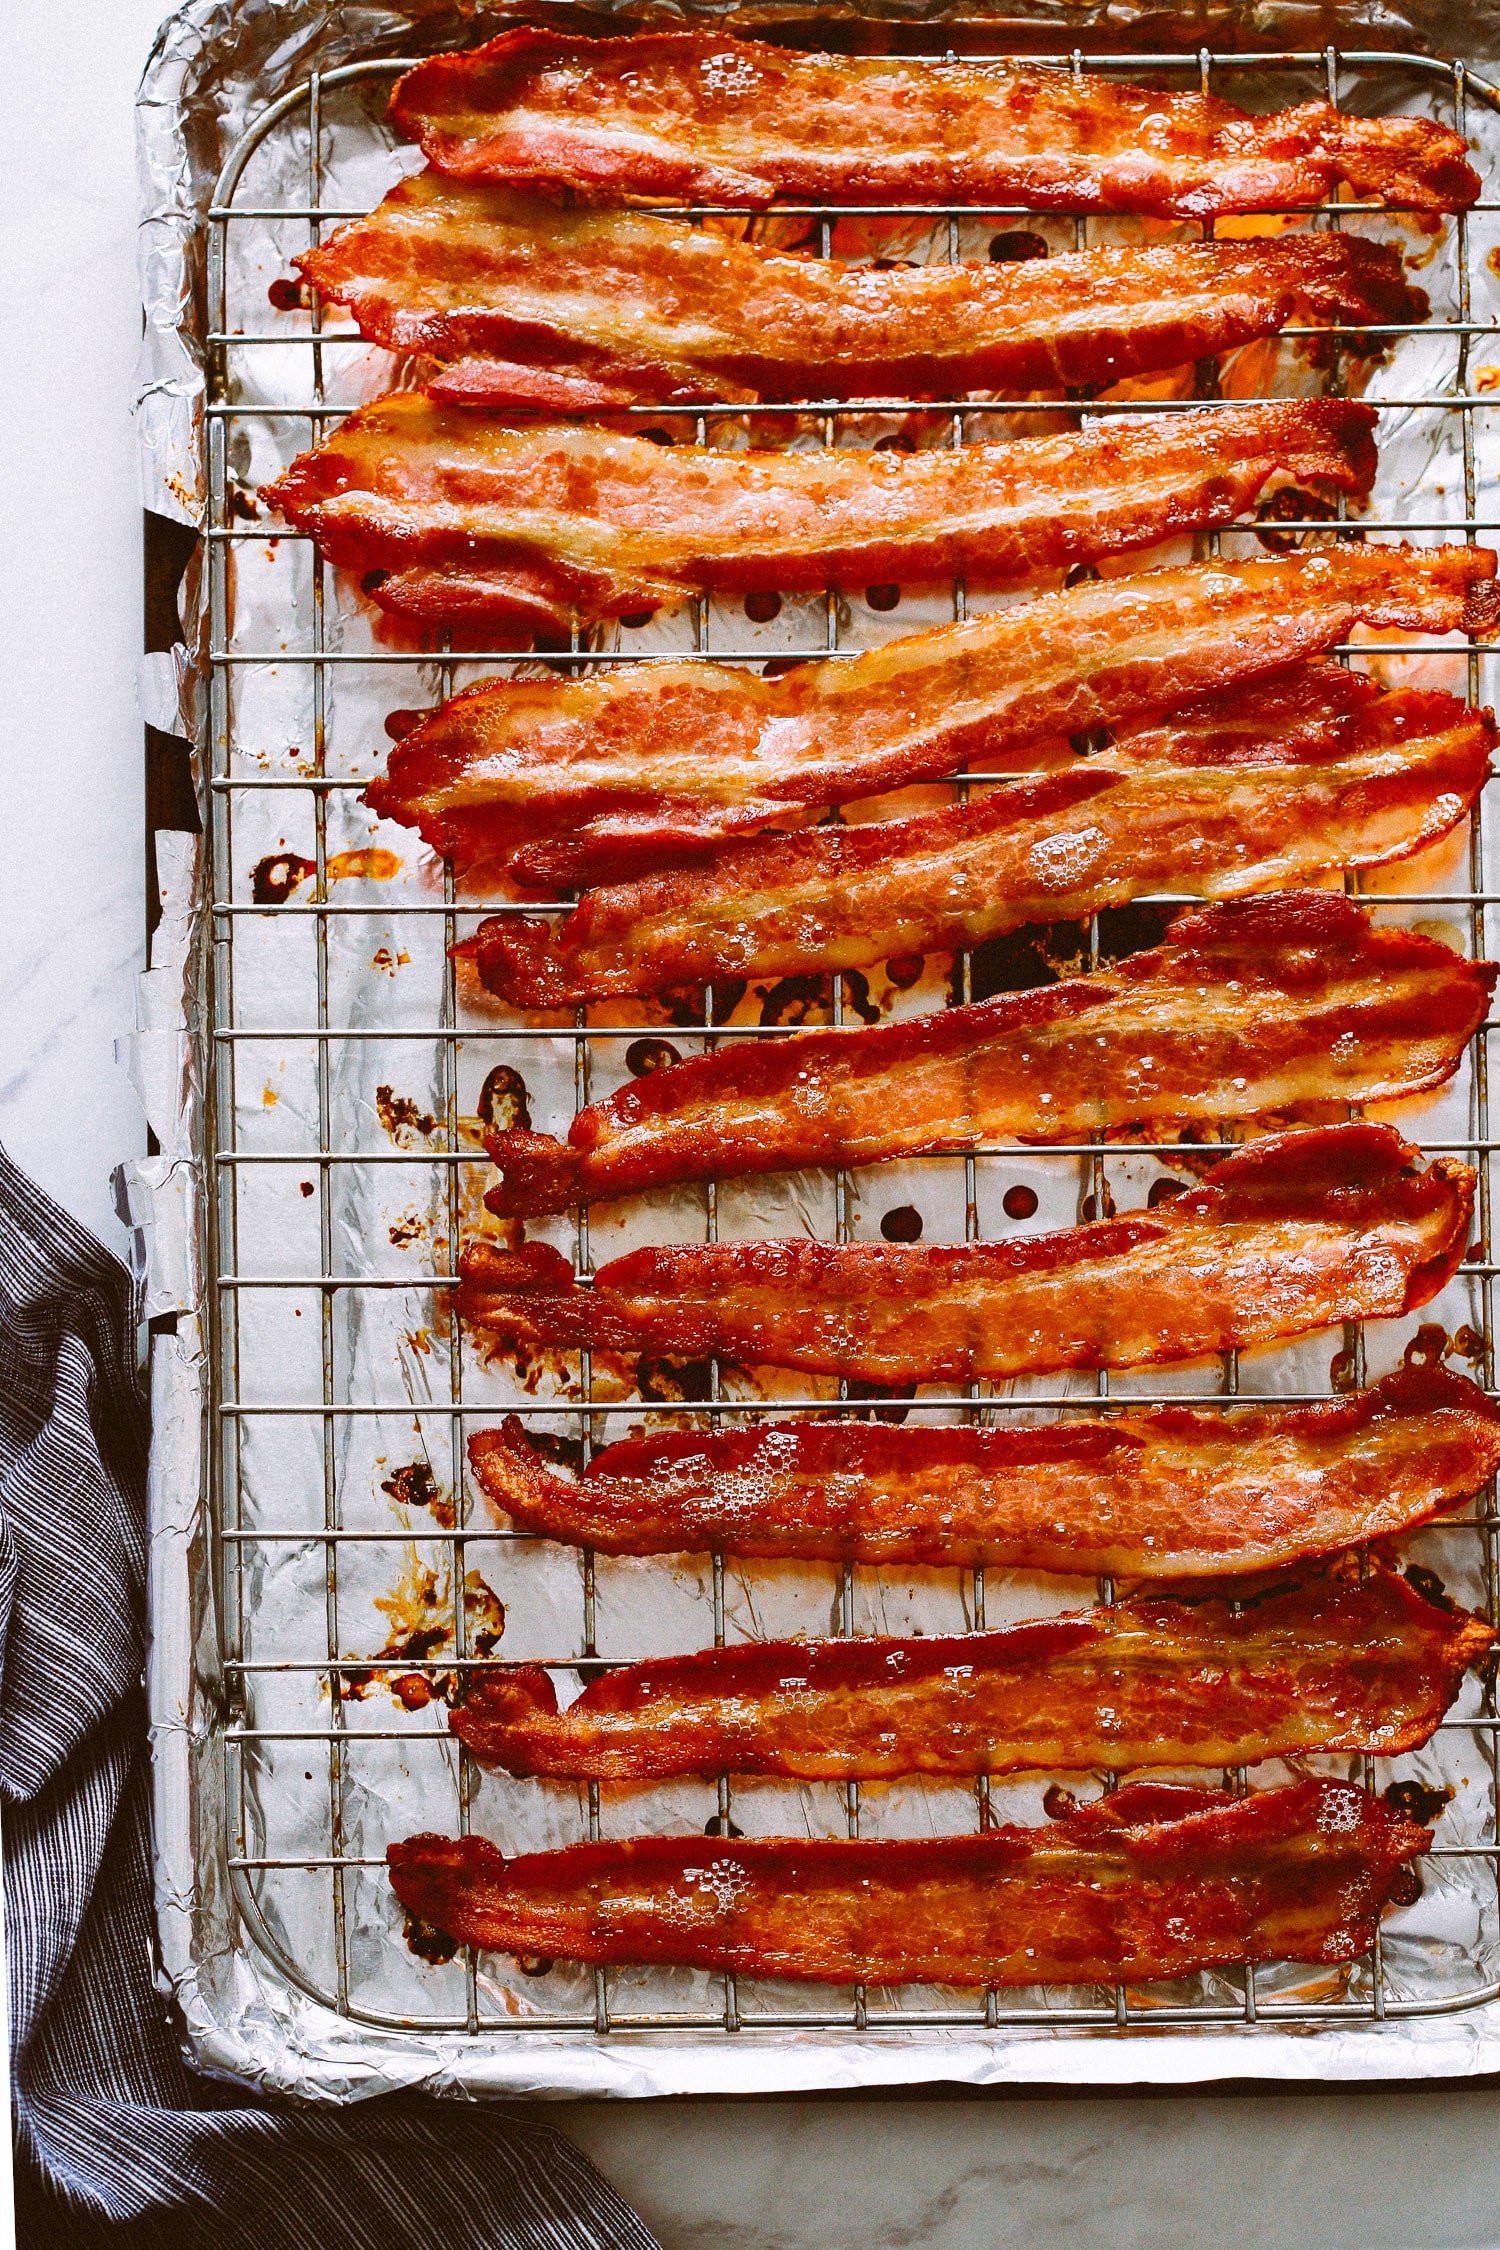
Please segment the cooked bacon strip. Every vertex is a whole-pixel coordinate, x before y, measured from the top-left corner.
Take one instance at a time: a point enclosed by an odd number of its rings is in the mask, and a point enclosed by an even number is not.
[[[645,402],[960,395],[971,390],[1102,384],[1223,352],[1294,323],[1412,323],[1426,318],[1427,297],[1406,283],[1398,250],[1354,235],[1322,233],[1245,241],[1116,246],[1013,265],[933,265],[880,270],[767,250],[652,216],[567,210],[428,171],[400,183],[369,218],[352,222],[294,261],[324,296],[347,304],[365,335],[390,349],[459,362],[431,383],[433,396],[487,405],[600,410]]]
[[[626,1781],[721,1772],[828,1779],[1192,1766],[1221,1769],[1314,1751],[1397,1755],[1425,1744],[1452,1703],[1465,1670],[1483,1658],[1496,1637],[1484,1619],[1420,1592],[1388,1565],[1343,1563],[1245,1598],[1188,1601],[1141,1594],[1118,1603],[963,1636],[753,1643],[626,1665],[596,1678],[561,1712],[552,1673],[539,1665],[489,1665],[470,1676],[465,1703],[450,1714],[450,1728],[483,1763],[520,1775]]]
[[[1403,1864],[1429,1847],[1432,1833],[1344,1781],[1308,1780],[1242,1797],[1156,1782],[1136,1782],[1039,1827],[1002,1826],[974,1836],[881,1841],[646,1836],[506,1859],[487,1838],[420,1835],[389,1846],[391,1886],[407,1911],[462,1942],[522,1956],[543,1955],[598,1964],[659,1962],[828,1983],[1002,1985],[1140,1980],[1252,1960],[1348,1961],[1369,1950]]]
[[[513,1251],[475,1239],[460,1252],[459,1313],[519,1346],[725,1359],[884,1382],[967,1379],[1190,1359],[1307,1332],[1349,1319],[1396,1316],[1424,1304],[1451,1278],[1464,1252],[1476,1178],[1470,1167],[1444,1157],[1419,1171],[1414,1152],[1390,1126],[1356,1124],[1269,1137],[1215,1164],[1201,1185],[1156,1208],[1033,1238],[949,1245],[751,1240],[635,1251],[600,1268],[590,1289],[575,1282],[570,1262],[540,1242]]]
[[[262,496],[314,539],[331,562],[367,573],[380,606],[425,625],[522,622],[546,630],[681,602],[702,591],[776,586],[781,592],[959,574],[1018,579],[1046,567],[1149,547],[1178,532],[1232,522],[1279,470],[1361,498],[1374,478],[1373,409],[1336,399],[1276,401],[1166,416],[1115,417],[1063,435],[909,454],[845,449],[743,453],[667,445],[593,426],[543,423],[516,428],[415,392],[396,392],[349,416],[321,446],[300,456]]]
[[[1493,553],[1486,549],[1341,545],[1283,558],[1201,564],[1088,583],[844,660],[805,665],[775,680],[724,665],[682,661],[620,666],[579,678],[488,680],[445,703],[398,742],[365,800],[382,815],[417,827],[431,845],[467,868],[508,858],[510,875],[545,888],[613,878],[785,816],[948,773],[968,760],[1026,765],[1061,737],[1157,719],[1184,699],[1222,690],[1332,649],[1357,621],[1413,632],[1484,631],[1500,618]]]
[[[1411,1367],[1351,1396],[1309,1406],[1160,1407],[1033,1425],[939,1427],[811,1419],[700,1431],[655,1432],[605,1447],[577,1480],[558,1475],[527,1440],[517,1416],[469,1438],[469,1460],[488,1500],[525,1531],[615,1555],[709,1551],[894,1565],[985,1565],[1114,1578],[1211,1578],[1275,1568],[1402,1532],[1449,1512],[1481,1489],[1500,1467],[1500,1411],[1475,1384],[1440,1367]]]
[[[1221,899],[1294,885],[1339,867],[1369,867],[1409,856],[1454,828],[1484,785],[1497,732],[1492,718],[1442,694],[1385,691],[1328,663],[1213,701],[1045,777],[1008,782],[969,803],[899,821],[803,830],[732,845],[707,867],[689,866],[589,892],[559,925],[493,917],[462,945],[488,988],[513,1005],[542,1007],[734,977],[775,977],[816,968],[847,969],[905,954],[966,947],[1028,923],[1074,918],[1162,889]]]
[[[1488,1009],[1497,967],[1467,962],[1448,947],[1406,929],[1379,929],[1341,893],[1309,892],[1227,903],[1177,917],[1163,944],[1107,970],[894,1024],[733,1042],[716,1053],[655,1069],[574,1116],[567,1141],[515,1128],[486,1135],[500,1178],[485,1200],[498,1216],[534,1216],[667,1183],[824,1164],[846,1166],[1015,1138],[1045,1144],[1138,1126],[1290,1115],[1311,1104],[1374,1102],[1420,1091],[1447,1080]]]
[[[1108,78],[981,61],[817,54],[737,40],[717,28],[598,39],[527,27],[471,50],[423,60],[396,86],[390,116],[441,170],[603,201],[688,199],[763,205],[775,199],[1013,203],[1075,212],[1121,210],[1182,217],[1317,205],[1344,181],[1362,197],[1420,211],[1466,208],[1481,187],[1459,135],[1425,118],[1354,118],[1319,100],[1263,118],[1201,93],[1162,93]]]

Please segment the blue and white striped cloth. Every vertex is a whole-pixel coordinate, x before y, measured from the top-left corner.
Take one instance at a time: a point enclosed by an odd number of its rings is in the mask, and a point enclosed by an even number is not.
[[[0,1154],[0,1771],[20,2242],[40,2250],[147,2244],[159,2250],[546,2250],[658,2250],[652,2235],[565,2138],[527,2113],[398,2098],[333,2111],[254,2101],[188,2071],[151,1981],[146,1718],[142,1689],[145,1564],[145,1416],[134,1369],[130,1282],[123,1267]]]

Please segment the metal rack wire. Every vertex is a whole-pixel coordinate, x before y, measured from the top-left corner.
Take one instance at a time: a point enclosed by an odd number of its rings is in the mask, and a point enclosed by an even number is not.
[[[571,1030],[517,1023],[495,1033],[465,1022],[450,960],[438,1023],[376,1030],[336,1019],[330,975],[330,933],[344,917],[414,917],[440,928],[446,948],[495,907],[460,898],[449,870],[440,896],[355,904],[330,896],[329,802],[367,779],[329,770],[326,715],[339,668],[413,665],[409,649],[330,647],[328,571],[313,564],[306,644],[271,650],[240,644],[231,563],[238,542],[301,546],[300,535],[236,520],[230,460],[235,425],[280,418],[315,443],[347,408],[328,398],[327,347],[354,331],[326,326],[315,297],[300,345],[303,388],[271,403],[241,397],[242,356],[288,345],[289,333],[231,326],[227,285],[231,231],[299,220],[311,240],[350,212],[325,200],[325,107],[332,95],[385,87],[408,63],[388,60],[344,66],[292,88],[257,120],[226,161],[210,215],[208,286],[209,883],[208,1258],[213,1369],[211,1470],[227,1711],[222,1733],[232,1883],[243,1927],[290,1982],[359,2023],[489,2037],[573,2028],[580,2033],[902,2029],[938,2026],[1127,2029],[1138,2024],[1335,2024],[1459,2010],[1500,1995],[1500,1968],[1465,1990],[1413,2000],[1390,1993],[1380,1950],[1330,1998],[1268,1995],[1252,1967],[1232,1999],[1164,2000],[1136,1990],[1030,2000],[983,1992],[958,2005],[896,2007],[859,1987],[794,2014],[723,1977],[713,2010],[621,2006],[604,1971],[595,1973],[592,2008],[502,2019],[486,2006],[476,1956],[465,1955],[463,2009],[408,2017],[365,2006],[351,1989],[349,1884],[354,1873],[382,1862],[349,1846],[347,1681],[384,1661],[348,1654],[340,1612],[340,1556],[351,1546],[400,1548],[413,1533],[345,1523],[335,1448],[340,1422],[412,1413],[411,1399],[339,1397],[335,1302],[345,1292],[413,1289],[408,1278],[339,1270],[332,1186],[342,1168],[427,1163],[440,1175],[446,1235],[429,1289],[440,1295],[455,1285],[465,1169],[488,1161],[460,1132],[458,1051],[479,1041],[572,1040],[576,1103],[588,1102],[595,1047],[660,1033],[660,1022],[594,1022],[580,1009]],[[365,1150],[337,1145],[329,1058],[343,1043],[375,1038],[424,1043],[437,1054],[441,1088],[432,1146]],[[1395,69],[1435,83],[1461,133],[1473,100],[1500,107],[1500,94],[1456,62],[1334,49],[1321,54],[1117,54],[1024,58],[1055,67],[1185,77],[1209,93],[1240,71],[1320,77],[1329,97]],[[466,1500],[463,1436],[494,1413],[466,1396],[458,1323],[446,1328],[448,1399],[420,1405],[421,1424],[447,1422],[446,1466],[457,1511],[453,1525],[422,1526],[421,1541],[451,1554],[451,1648],[387,1661],[385,1670],[435,1680],[487,1660],[471,1651],[464,1587],[471,1541],[532,1547],[531,1535],[475,1524]],[[1462,515],[1361,520],[1362,532],[1438,531],[1470,541],[1500,529],[1480,508],[1473,425],[1490,401],[1470,380],[1470,347],[1500,324],[1473,318],[1468,216],[1448,225],[1455,315],[1428,325],[1454,343],[1453,388],[1380,402],[1383,415],[1422,410],[1459,417],[1463,471]],[[265,1287],[316,1296],[321,1384],[316,1400],[248,1397],[242,1377],[241,1310],[245,1291]],[[235,895],[234,816],[239,803],[271,791],[310,802],[314,843],[311,899],[266,906]],[[321,1527],[246,1522],[241,1505],[242,1443],[254,1424],[303,1417],[321,1429]],[[253,1849],[246,1772],[269,1743],[326,1755],[328,1852],[292,1856]],[[290,776],[244,771],[236,756],[234,674],[265,663],[307,671],[311,685],[311,769]],[[319,1253],[317,1271],[259,1275],[240,1268],[239,1180],[251,1168],[313,1171]],[[308,1660],[257,1659],[246,1635],[256,1601],[246,1562],[288,1544],[321,1549],[325,1650]],[[239,1145],[240,1051],[305,1046],[315,1050],[316,1146],[281,1150]],[[247,918],[270,916],[286,931],[312,926],[311,1022],[245,1021],[236,939]],[[1495,1387],[1487,1032],[1474,1049],[1470,1136],[1423,1144],[1474,1156],[1480,1167],[1478,1254],[1465,1268],[1482,1313],[1481,1381]],[[715,1363],[703,1397],[651,1401],[652,1414],[704,1417],[953,1410],[956,1399],[795,1395],[760,1404],[729,1392]],[[290,1870],[326,1880],[332,1931],[332,1980],[287,1953],[266,1912],[267,1888]],[[958,399],[754,408],[755,418],[816,416],[830,446],[843,418],[885,411],[947,417],[949,443],[964,445],[974,416],[1037,411],[1036,400]],[[1476,1885],[1500,1888],[1500,1714],[1490,1682],[1479,1715],[1445,1721],[1483,1737],[1492,1811],[1482,1839],[1436,1845],[1437,1856],[1470,1863]],[[326,1726],[254,1724],[253,1689],[267,1675],[304,1672],[327,1687]],[[277,136],[306,136],[305,203],[241,201],[251,160]],[[1472,823],[1467,890],[1401,894],[1402,906],[1427,903],[1464,913],[1471,953],[1486,955],[1487,874],[1481,809]],[[508,1400],[507,1411],[573,1419],[587,1460],[602,1414],[620,1414],[619,1396],[599,1392],[586,1354],[574,1397]],[[825,256],[840,217],[914,218],[947,227],[950,258],[973,211],[891,205],[782,207],[812,223]],[[1017,1151],[986,1147],[962,1156],[964,1237],[981,1234],[981,1173]],[[1491,1616],[1500,1619],[1500,1517],[1491,1501],[1474,1518]],[[583,1673],[600,1668],[593,1557],[582,1559],[582,1651],[557,1663]],[[1090,1141],[1046,1152],[1081,1169],[1096,1212],[1106,1208],[1108,1151]],[[816,644],[775,651],[777,659],[852,655],[830,592]],[[1217,368],[1204,365],[1191,399],[1111,401],[1113,412],[1180,411],[1217,400]],[[786,1025],[720,1022],[709,991],[696,1037],[796,1036]],[[708,604],[699,605],[691,657],[763,659],[766,650],[716,645]],[[576,630],[556,661],[571,669],[638,659],[639,651],[594,649]],[[443,1728],[359,1727],[357,1741],[453,1744]],[[457,1753],[456,1821],[468,1829],[476,1783],[467,1752]],[[834,1233],[850,1238],[855,1184],[842,1172],[833,1181]],[[638,409],[654,423],[689,417],[701,443],[719,417],[696,407]],[[711,1558],[714,1642],[726,1640],[725,1558]],[[970,1416],[1002,1412],[1012,1402],[975,1383],[955,1403]],[[967,1612],[975,1630],[987,1620],[984,1569],[965,1574]],[[837,1584],[837,1628],[855,1631],[854,1573],[846,1565]],[[1473,640],[1463,661],[1470,701],[1480,700],[1481,659],[1500,644]],[[1330,226],[1378,207],[1339,202],[1299,217]],[[1062,1413],[1083,1403],[1075,1394],[1028,1392],[1023,1405]],[[718,1778],[714,1821],[727,1828],[735,1809],[729,1776]],[[590,1270],[589,1213],[576,1214],[576,1265]],[[847,1833],[861,1830],[859,1784],[841,1793]],[[1131,1142],[1130,1154],[1173,1161],[1177,1142]],[[597,1837],[603,1816],[597,1783],[587,1791],[584,1829]],[[464,666],[510,663],[515,650],[463,651]],[[975,1776],[974,1818],[990,1820],[990,1776]],[[1338,533],[1320,519],[1277,523],[1287,535]],[[1363,1376],[1363,1338],[1356,1327],[1345,1340],[1349,1368]],[[832,979],[829,1019],[844,1021],[846,979]],[[718,1184],[705,1195],[706,1239],[718,1234]],[[972,962],[955,963],[954,998],[970,998]],[[1229,1357],[1217,1397],[1239,1394],[1239,1363]],[[1382,655],[1418,654],[1429,644],[1386,640]],[[994,206],[986,220],[1032,217],[1027,206]],[[440,691],[451,692],[456,658],[438,658]],[[1100,961],[1098,919],[1085,932],[1085,958]],[[954,585],[953,616],[966,614],[966,588]],[[958,789],[1000,777],[972,772]],[[1325,1395],[1278,1389],[1279,1400]],[[1132,1407],[1157,1394],[1131,1389]]]

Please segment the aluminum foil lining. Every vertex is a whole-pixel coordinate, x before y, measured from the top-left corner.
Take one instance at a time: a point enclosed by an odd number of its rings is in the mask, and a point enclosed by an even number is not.
[[[510,1964],[484,1964],[485,2033],[398,2027],[462,2002],[462,1966],[416,1959],[378,1870],[350,1877],[349,1968],[361,2021],[316,1996],[331,1980],[327,1900],[315,1882],[267,1893],[259,1935],[246,1926],[229,1880],[218,1565],[206,1504],[204,870],[191,839],[158,838],[163,910],[128,1058],[161,1153],[126,1170],[147,1313],[176,1319],[153,1347],[151,1694],[161,1975],[197,2064],[241,2083],[342,2101],[406,2086],[490,2094],[745,2092],[951,2079],[974,2084],[1180,2082],[1243,2074],[1322,2080],[1457,2074],[1500,2067],[1500,2003],[1464,2008],[1500,1950],[1492,1888],[1446,1862],[1387,1932],[1385,1968],[1397,1997],[1445,2002],[1451,2012],[1296,2032],[1211,2025],[1117,2036],[1037,2024],[995,2031],[894,2022],[875,2031],[587,2031],[546,2022],[587,2006],[593,1979],[564,1965],[530,1985]],[[137,401],[145,505],[188,524],[203,521],[207,208],[223,156],[265,105],[316,68],[473,42],[520,12],[476,5],[320,6],[309,0],[196,0],[165,25],[140,92],[142,290],[147,322]],[[338,1129],[358,1147],[407,1149],[414,1161],[354,1172],[334,1196],[335,1257],[342,1268],[415,1276],[443,1230],[447,1174],[422,1160],[440,1089],[433,1057],[401,1033],[435,1017],[444,973],[442,928],[375,916],[331,941],[336,1014],[363,1032],[333,1063]],[[694,11],[845,39],[891,25],[953,44],[1344,46],[1477,51],[1482,22],[1455,10],[1211,9],[1189,20],[1144,5],[979,13],[904,5],[819,13],[771,5]],[[350,1508],[389,1512],[392,1447],[424,1448],[447,1403],[414,1285],[374,1299],[339,1333],[340,1377],[352,1398],[405,1397],[402,1429],[360,1425],[337,1463]],[[308,1507],[307,1538],[256,1569],[252,1591],[256,1653],[296,1657],[301,1621],[324,1600],[320,1522],[298,1437],[261,1438],[244,1473],[245,1506],[283,1524]],[[614,1565],[600,1573],[600,1653],[621,1657],[703,1645],[706,1568]],[[578,1629],[577,1558],[562,1550],[527,1557],[476,1537],[466,1561],[506,1610],[504,1656],[560,1655]],[[1454,436],[1441,418],[1414,412],[1389,428],[1374,505],[1453,519],[1463,512]],[[304,1745],[262,1745],[248,1791],[249,1841],[268,1855],[316,1857],[326,1846],[322,1795],[304,1787]],[[234,1092],[240,1146],[317,1145],[317,1088],[302,1052],[262,1049]],[[350,794],[330,800],[328,850],[351,854],[350,896],[432,897],[440,872],[406,832],[377,826]],[[362,1743],[344,1850],[445,1821],[400,1740]],[[198,570],[185,583],[181,646],[142,667],[144,717],[206,750],[207,597]],[[375,681],[353,666],[328,710],[329,771],[358,770],[393,703],[432,700],[437,667],[416,659]],[[305,681],[268,664],[237,689],[235,756],[290,770],[306,737]],[[581,1807],[544,1786],[485,1780],[473,1823],[518,1850],[574,1840]],[[803,1175],[721,1189],[720,1232],[828,1232],[827,1182]],[[316,1395],[311,1330],[286,1292],[246,1323],[241,1354],[276,1392]],[[307,588],[253,540],[235,552],[235,623],[247,646],[275,647]],[[827,1631],[798,1567],[727,1576],[726,1614],[736,1632]],[[860,1587],[862,1629],[950,1631],[967,1621],[950,1572]],[[1479,1833],[1491,1810],[1473,1736],[1456,1730],[1401,1769],[1455,1788],[1444,1834]],[[954,1181],[896,1164],[861,1181],[854,1232],[872,1234],[890,1206],[921,1199],[929,1233],[952,1230]],[[330,199],[371,204],[411,158],[331,116]],[[261,1022],[308,1022],[307,966],[258,941],[253,917],[240,927]],[[1401,918],[1457,938],[1467,869],[1446,846],[1380,888],[1424,894]],[[596,1220],[595,1257],[701,1229],[698,1201],[660,1197]],[[299,844],[286,798],[240,800],[229,881],[239,899],[255,866]],[[343,1559],[340,1608],[375,1653],[392,1612],[389,1547]],[[525,1047],[525,1096],[538,1129],[564,1130],[575,1098],[571,1040]],[[289,1256],[286,1180],[275,1194],[244,1188],[237,1254],[248,1271]],[[1440,339],[1415,337],[1372,374],[1368,395],[1419,396],[1452,374]],[[326,1693],[290,1673],[261,1681],[249,1709],[260,1728],[327,1725]],[[296,449],[292,431],[272,418],[234,435],[229,474],[247,497]],[[891,1788],[866,1823],[867,1834],[971,1824],[973,1806]],[[992,1573],[987,1622],[1077,1603],[1077,1586]],[[284,222],[233,256],[227,285],[252,300],[304,235]],[[1463,1138],[1473,1095],[1468,1073],[1401,1121],[1424,1138]],[[328,350],[330,397],[373,396],[393,369],[357,343]],[[685,1783],[642,1798],[636,1828],[699,1827],[712,1791]],[[546,1398],[546,1380],[471,1354],[466,1399]],[[1019,1156],[1008,1174],[1034,1186],[1038,1225],[1071,1223],[1076,1198],[1047,1162]],[[1474,219],[1475,320],[1500,316],[1493,214]],[[944,618],[936,596],[847,617],[868,639]],[[640,1983],[642,2006],[700,2005],[712,1980],[664,1971]],[[1280,1381],[1323,1389],[1330,1345],[1324,1337],[1279,1352]],[[736,1792],[736,1822],[748,1832],[785,1829],[788,1792]],[[503,1050],[503,1026],[478,1018],[459,1110],[478,1111],[480,1069]],[[1441,1566],[1455,1596],[1480,1601],[1473,1536],[1454,1531]],[[353,594],[329,618],[330,646],[367,649],[377,628]],[[1140,1202],[1160,1166],[1124,1151],[1108,1159],[1117,1202]],[[867,995],[877,1013],[914,1012],[942,1001],[941,963],[923,985]],[[1423,1318],[1455,1331],[1478,1316],[1472,1285],[1461,1280]],[[555,6],[554,18],[674,20],[689,10]],[[768,658],[807,629],[791,601],[756,633]],[[1371,1377],[1400,1360],[1416,1322],[1371,1333]],[[809,1833],[836,1833],[831,1791],[794,1793]],[[997,1817],[1039,1818],[1040,1782],[997,1791]],[[1477,465],[1482,515],[1493,516],[1500,441],[1486,438]],[[300,201],[306,183],[278,178],[274,153],[256,177],[268,200]],[[667,616],[634,632],[643,649],[679,646],[686,626]],[[1494,176],[1500,119],[1476,104],[1472,119]],[[1427,684],[1462,688],[1458,653],[1427,660]],[[377,848],[400,858],[395,876],[361,875],[357,855]],[[1479,340],[1470,379],[1500,378],[1495,339]],[[411,1571],[442,1568],[412,1514]],[[368,1706],[389,1731],[395,1703],[374,1688]],[[643,1418],[638,1403],[600,1430],[610,1438]],[[927,254],[919,222],[902,254]],[[848,442],[879,434],[849,418]]]

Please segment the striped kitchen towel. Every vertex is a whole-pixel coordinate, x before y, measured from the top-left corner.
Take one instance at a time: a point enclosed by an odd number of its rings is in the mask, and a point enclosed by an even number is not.
[[[336,2111],[260,2101],[196,2076],[185,2066],[151,1979],[146,1718],[141,1684],[144,1630],[146,1421],[135,1372],[130,1281],[123,1267],[0,1153],[0,1765],[19,2237],[28,2250],[147,2245],[158,2250],[534,2250],[657,2250],[650,2232],[562,2135],[523,2112],[393,2097]]]

